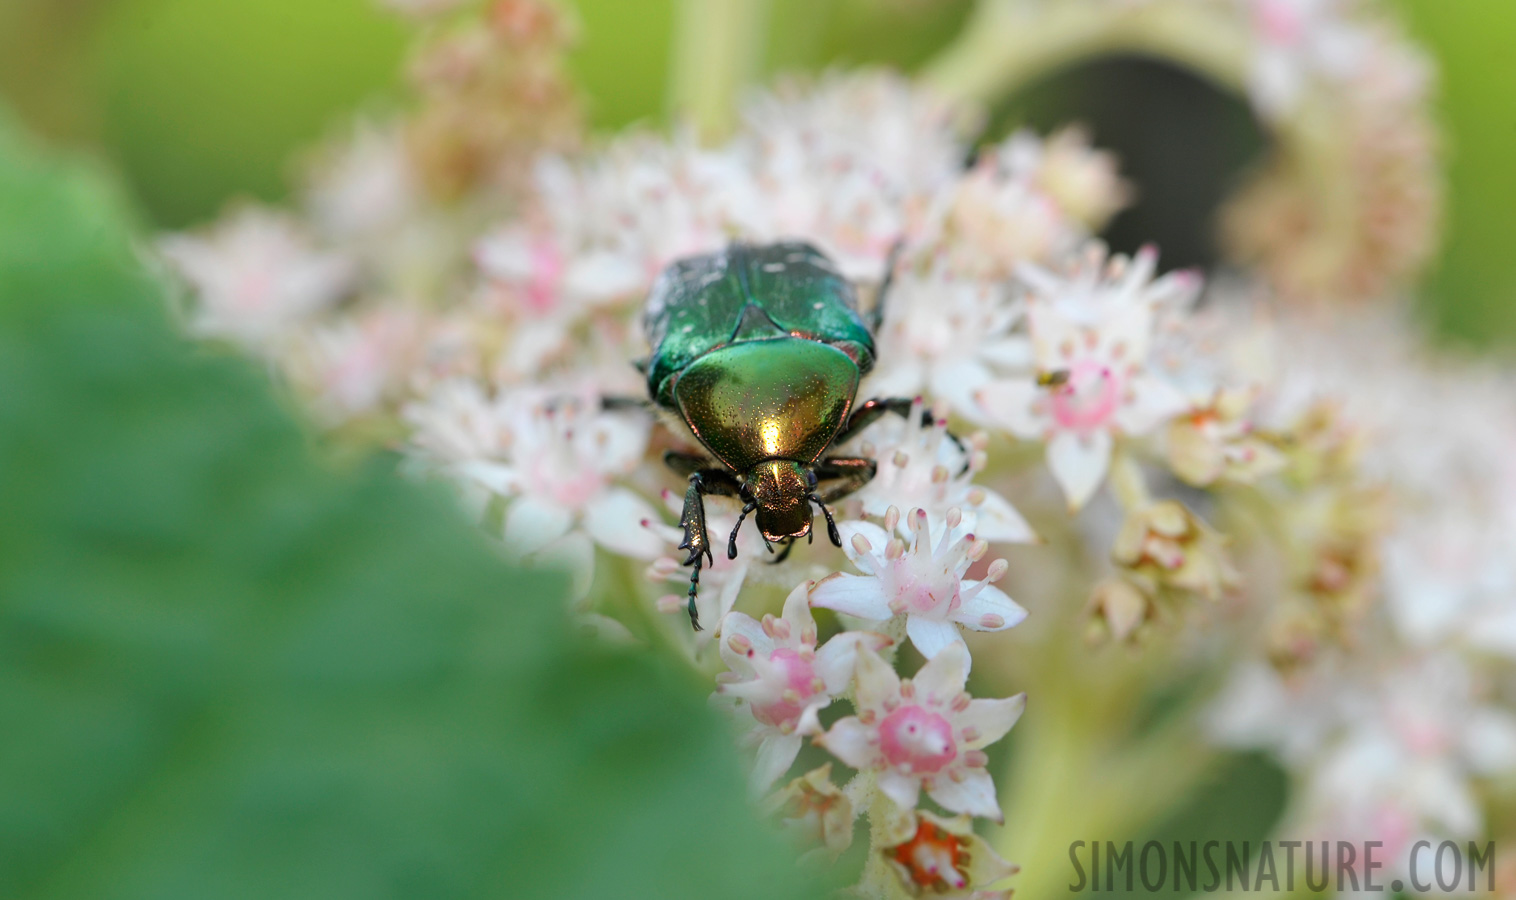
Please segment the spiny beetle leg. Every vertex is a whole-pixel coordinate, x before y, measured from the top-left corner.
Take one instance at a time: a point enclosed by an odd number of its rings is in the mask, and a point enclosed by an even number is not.
[[[888,254],[883,275],[872,308],[869,312],[868,319],[870,329],[876,336],[883,322],[886,310],[886,301],[893,283],[898,262],[905,248],[904,238],[896,240]]]
[[[695,605],[698,590],[699,576],[705,563],[714,564],[707,528],[703,497],[707,494],[740,495],[741,485],[732,474],[723,469],[705,469],[690,474],[680,521],[684,534],[683,542],[677,546],[690,552],[683,565],[692,566],[688,608],[694,630],[701,630]],[[678,457],[683,455],[666,454],[666,462],[670,455]]]
[[[651,411],[652,403],[646,398],[621,395],[608,395],[601,398],[601,407],[604,411],[615,412],[632,410]]]
[[[705,489],[701,474],[697,472],[690,476],[680,522],[684,532],[683,542],[677,548],[690,551],[682,565],[693,566],[688,595],[688,609],[694,630],[701,630],[695,605],[701,568],[706,560],[713,562],[709,546],[703,499]]]

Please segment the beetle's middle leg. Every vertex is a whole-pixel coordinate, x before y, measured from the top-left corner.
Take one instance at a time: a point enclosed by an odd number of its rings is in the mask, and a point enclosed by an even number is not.
[[[855,408],[844,427],[833,440],[833,446],[845,443],[855,437],[863,430],[888,413],[892,413],[908,419],[915,400],[896,396],[895,398],[877,398],[866,401]],[[934,421],[932,410],[923,408],[919,425],[923,427],[930,426]],[[946,436],[963,451],[968,452],[966,447],[961,439],[949,431]]]
[[[690,551],[682,565],[693,566],[688,594],[687,609],[693,629],[701,630],[696,604],[700,573],[705,563],[713,563],[703,499],[706,494],[741,496],[741,485],[731,473],[722,468],[707,468],[690,473],[680,522],[685,537],[677,548]],[[668,457],[681,457],[685,455],[669,453],[665,459],[672,467],[675,462]]]
[[[891,248],[886,259],[885,270],[876,293],[874,303],[868,314],[868,323],[871,332],[877,335],[885,317],[887,299],[894,282],[896,268],[904,250],[905,242],[903,238],[897,240]]]
[[[830,457],[823,460],[816,465],[814,470],[821,485],[815,493],[823,502],[832,503],[860,489],[873,479],[877,471],[877,464],[874,460],[858,457]]]

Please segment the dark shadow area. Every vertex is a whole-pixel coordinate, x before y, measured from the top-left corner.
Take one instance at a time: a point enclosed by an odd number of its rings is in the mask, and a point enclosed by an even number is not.
[[[1083,123],[1091,132],[1095,145],[1119,154],[1122,174],[1137,187],[1134,204],[1116,216],[1103,235],[1116,251],[1130,252],[1151,241],[1161,247],[1163,268],[1214,265],[1219,257],[1216,223],[1218,210],[1252,165],[1262,157],[1269,139],[1244,98],[1228,93],[1189,72],[1147,57],[1111,57],[1057,73],[1031,86],[993,109],[986,139],[996,140],[1023,126],[1045,134],[1067,122]]]

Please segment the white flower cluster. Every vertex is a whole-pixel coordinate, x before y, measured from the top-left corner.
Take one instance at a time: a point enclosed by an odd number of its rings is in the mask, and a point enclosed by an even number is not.
[[[1365,623],[1364,646],[1352,653],[1336,653],[1309,670],[1282,672],[1253,660],[1241,662],[1211,715],[1212,733],[1225,744],[1270,748],[1292,769],[1299,784],[1284,830],[1301,837],[1383,841],[1384,858],[1403,868],[1416,840],[1473,839],[1485,834],[1478,780],[1516,771],[1516,719],[1507,693],[1516,653],[1516,465],[1508,451],[1516,437],[1516,407],[1509,374],[1440,360],[1419,349],[1393,317],[1360,313],[1350,321],[1339,315],[1289,316],[1276,321],[1259,362],[1278,371],[1269,417],[1290,417],[1330,397],[1357,432],[1364,471],[1396,489],[1399,513],[1376,535],[1384,598],[1381,614]],[[1396,867],[1386,877],[1409,874]]]

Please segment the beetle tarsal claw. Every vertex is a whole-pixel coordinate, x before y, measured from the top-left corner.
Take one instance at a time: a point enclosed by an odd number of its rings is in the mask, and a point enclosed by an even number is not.
[[[739,515],[737,522],[730,535],[728,547],[728,560],[735,559],[738,554],[736,542],[738,534],[747,515],[756,509],[757,503],[751,500],[744,506]]]
[[[809,500],[820,508],[826,520],[828,529],[828,536],[834,545],[840,548],[842,545],[840,534],[830,510],[820,498],[819,496],[813,493],[809,496]]]

